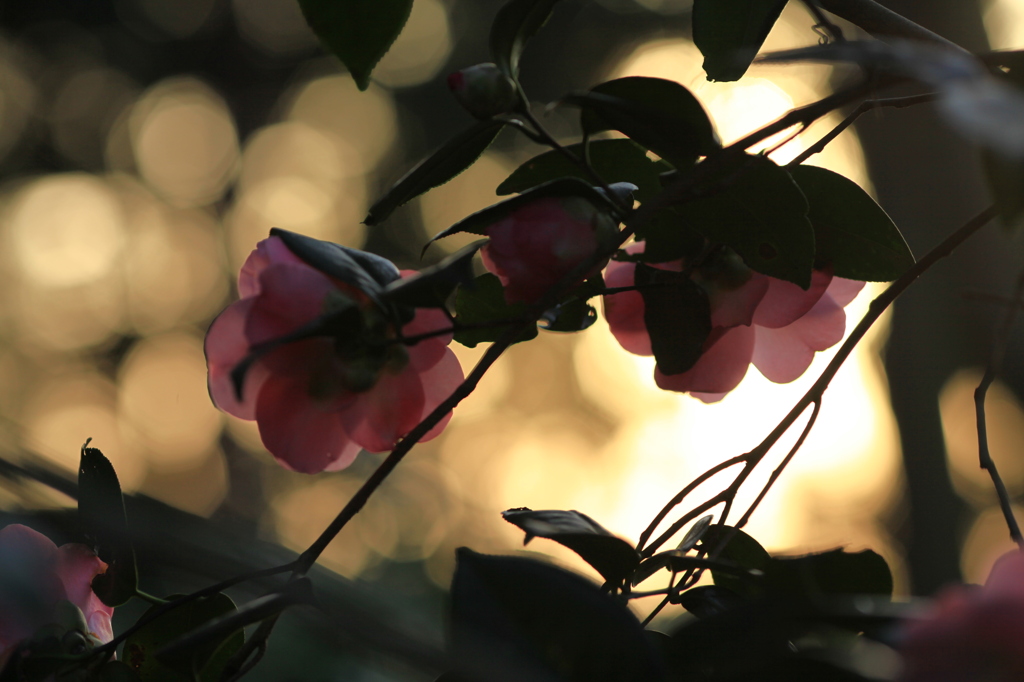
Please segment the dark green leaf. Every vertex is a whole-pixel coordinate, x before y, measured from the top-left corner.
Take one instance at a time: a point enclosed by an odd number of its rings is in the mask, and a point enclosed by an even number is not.
[[[544,312],[539,321],[542,328],[547,331],[562,332],[577,332],[587,329],[595,323],[598,317],[596,310],[593,306],[578,298],[570,298],[570,299]]]
[[[298,0],[308,24],[324,45],[344,63],[360,90],[364,90],[369,86],[371,72],[399,35],[409,17],[414,0]]]
[[[684,592],[674,601],[698,618],[705,618],[717,615],[745,603],[743,599],[731,591],[718,585],[706,585],[692,588]]]
[[[119,606],[135,595],[137,584],[137,572],[134,550],[129,537],[125,508],[117,475],[109,460],[97,449],[87,447],[88,441],[82,447],[78,479],[79,489],[78,507],[84,531],[95,541],[98,556],[108,564],[108,569],[93,580],[92,587],[97,596],[108,606]]]
[[[141,628],[126,640],[123,652],[124,661],[147,682],[192,682],[194,671],[202,682],[217,682],[229,656],[242,646],[245,637],[240,627],[212,638],[197,642],[193,646],[181,648],[171,657],[157,656],[167,645],[211,622],[237,612],[231,598],[223,594],[216,594],[209,597],[194,600],[167,612]],[[157,605],[147,611],[143,618],[159,613],[163,606]]]
[[[994,151],[984,150],[982,154],[982,163],[989,189],[1005,227],[1017,227],[1024,212],[1024,160],[1009,158]]]
[[[454,339],[461,344],[470,347],[474,347],[479,343],[496,341],[513,324],[521,324],[527,311],[527,306],[521,303],[511,304],[506,303],[504,289],[498,277],[489,272],[476,278],[470,286],[460,287],[456,294],[456,324],[465,327],[455,332]],[[531,325],[517,341],[526,341],[538,336],[536,326]],[[497,324],[506,321],[510,324]]]
[[[433,266],[425,269],[414,275],[396,281],[387,287],[384,294],[387,299],[401,305],[416,307],[444,307],[447,300],[456,287],[472,283],[474,279],[472,261],[477,251],[485,244],[487,240],[481,240],[467,246]]]
[[[603,193],[586,182],[576,178],[561,178],[530,189],[515,197],[505,200],[472,214],[434,236],[430,242],[458,233],[469,233],[485,235],[487,228],[514,211],[532,202],[542,198],[576,196],[587,200],[597,207],[604,208],[609,206]]]
[[[137,672],[128,665],[122,661],[113,660],[106,663],[101,667],[97,675],[98,682],[141,682],[141,679]]]
[[[593,140],[589,144],[589,158],[591,166],[606,183],[627,182],[635,184],[638,189],[634,195],[642,203],[662,191],[659,174],[671,168],[667,163],[650,159],[642,147],[628,139]],[[496,190],[498,195],[520,193],[554,179],[565,177],[574,177],[590,182],[590,176],[555,149],[534,157],[517,168]],[[566,148],[579,158],[583,158],[585,145],[577,144]]]
[[[710,81],[736,81],[744,74],[786,5],[786,0],[694,0],[692,14],[692,29],[694,42],[704,57],[703,67]]]
[[[624,680],[659,680],[662,675],[661,664],[634,615],[620,603],[580,577],[551,565],[516,557],[486,556],[462,548],[457,551],[457,566],[452,586],[451,642],[455,660],[482,670],[501,671],[503,679],[574,682],[620,682]]]
[[[496,65],[510,78],[516,78],[521,55],[526,43],[547,21],[557,0],[510,0],[498,12],[492,25],[490,35],[490,48]]]
[[[772,560],[768,552],[752,537],[740,530],[727,526],[714,525],[708,528],[701,540],[700,545],[709,554],[730,562],[749,570],[765,572]],[[712,568],[711,572],[715,584],[724,587],[741,596],[754,597],[764,594],[763,585],[739,577],[731,572],[722,571]]]
[[[895,224],[864,190],[847,178],[826,169],[810,166],[798,166],[788,169],[810,205],[808,217],[814,230],[816,249],[815,263],[820,270],[830,265],[834,275],[849,279],[867,281],[891,281],[903,274],[914,262],[913,255]]]
[[[762,576],[759,571],[748,569],[728,560],[716,559],[711,559],[690,555],[681,550],[670,550],[656,554],[642,562],[634,574],[632,579],[634,585],[638,584],[662,569],[668,569],[674,572],[681,572],[697,569],[709,569],[751,581],[760,580]]]
[[[744,156],[740,165],[720,180],[721,190],[678,207],[678,211],[692,227],[710,239],[733,248],[752,269],[767,275],[792,282],[806,289],[810,284],[815,254],[814,232],[807,217],[808,203],[790,175],[767,158],[760,156]]]
[[[678,546],[677,550],[685,552],[693,548],[702,537],[709,527],[714,517],[711,513],[700,518],[691,526]]]
[[[649,222],[637,229],[637,239],[644,241],[645,247],[643,252],[636,255],[635,260],[639,262],[656,263],[665,263],[693,257],[701,251],[705,244],[705,237],[690,226],[677,208],[671,207],[661,211]]]
[[[443,146],[416,166],[403,177],[382,197],[373,204],[363,222],[369,226],[376,225],[388,218],[395,209],[431,189],[446,183],[464,171],[476,161],[493,141],[504,125],[500,120],[478,121],[474,126],[446,142]]]
[[[577,511],[547,510],[533,511],[526,508],[505,510],[502,515],[504,519],[525,531],[524,545],[534,537],[542,537],[554,540],[577,553],[592,566],[608,581],[619,584],[639,564],[639,555],[631,544],[612,534],[589,517]]]
[[[766,570],[766,588],[777,593],[813,596],[841,594],[875,594],[890,596],[893,588],[892,575],[884,559],[878,554],[870,550],[853,553],[837,550],[797,557],[775,557]]]
[[[587,135],[606,130],[618,130],[637,143],[664,158],[679,168],[686,168],[692,165],[698,157],[707,155],[720,147],[711,122],[699,101],[684,87],[676,82],[663,79],[643,77],[626,77],[602,83],[588,92],[569,95],[564,101],[582,108],[581,123]]]
[[[652,349],[660,371],[666,375],[675,375],[685,372],[693,366],[702,354],[704,344],[711,331],[710,306],[706,292],[682,273],[657,269],[642,263],[636,263],[635,282],[644,301],[644,322],[651,338]]]
[[[371,253],[345,247],[335,243],[317,239],[278,228],[273,228],[269,234],[281,238],[291,252],[312,267],[329,276],[351,285],[364,293],[377,303],[381,303],[381,294],[385,286],[400,278],[400,271],[391,261]]]

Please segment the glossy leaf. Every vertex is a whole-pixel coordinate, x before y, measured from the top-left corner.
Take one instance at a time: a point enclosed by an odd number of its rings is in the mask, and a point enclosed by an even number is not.
[[[463,248],[440,262],[413,275],[394,282],[386,288],[384,295],[388,300],[403,305],[415,307],[444,307],[447,300],[457,287],[473,282],[473,258],[479,249],[485,244],[487,240],[480,240]]]
[[[772,560],[768,552],[753,538],[741,530],[726,526],[715,525],[708,528],[701,540],[700,546],[709,554],[730,562],[749,570],[764,573]],[[764,592],[762,585],[739,577],[733,573],[712,568],[711,572],[715,584],[726,588],[737,594],[748,597],[761,596]]]
[[[736,576],[741,579],[758,580],[762,577],[760,571],[746,568],[728,560],[718,559],[712,559],[691,555],[682,550],[670,550],[653,555],[642,562],[633,576],[633,585],[638,584],[664,568],[674,572],[681,572],[699,569],[711,569],[726,574]]]
[[[703,348],[711,330],[710,305],[706,292],[682,273],[657,269],[642,263],[637,263],[634,278],[644,302],[644,322],[650,336],[652,349],[660,372],[670,376],[684,372],[693,367],[703,352]]]
[[[126,640],[123,652],[124,661],[147,682],[188,682],[194,679],[193,671],[201,682],[216,682],[229,658],[241,647],[244,641],[243,631],[238,627],[220,637],[198,642],[195,646],[181,649],[172,657],[157,655],[169,644],[213,621],[235,613],[235,606],[231,599],[222,593],[195,600],[167,612],[141,628]],[[160,612],[160,605],[148,609],[143,619]]]
[[[376,302],[381,303],[381,294],[384,287],[400,278],[400,272],[392,262],[380,256],[278,228],[272,228],[270,234],[281,238],[290,251],[310,266],[329,276],[351,285],[364,293]]]
[[[137,570],[134,551],[130,538],[121,488],[114,468],[100,450],[88,447],[88,441],[82,446],[78,478],[79,492],[78,509],[84,531],[95,543],[99,557],[108,564],[108,569],[93,580],[92,587],[97,596],[108,606],[119,606],[135,595],[137,587]]]
[[[502,679],[574,682],[620,682],[624,680],[658,680],[663,675],[662,666],[635,616],[622,604],[581,577],[551,565],[518,557],[487,556],[462,548],[457,551],[457,565],[452,585],[451,641],[454,660],[484,670],[500,671]]]
[[[376,225],[388,218],[395,209],[433,188],[446,183],[472,165],[491,144],[504,125],[501,121],[487,120],[477,122],[474,126],[446,142],[443,146],[416,166],[403,177],[382,197],[373,204],[363,222],[369,226]]]
[[[743,76],[786,5],[786,0],[694,0],[692,14],[692,29],[693,41],[704,56],[703,67],[710,81],[734,81]]]
[[[706,585],[689,589],[679,595],[673,602],[679,604],[690,613],[699,618],[706,618],[721,614],[744,603],[743,599],[731,591],[718,585]]]
[[[747,155],[740,164],[718,180],[724,186],[718,191],[678,207],[679,212],[690,226],[713,241],[727,245],[739,253],[749,267],[763,274],[792,282],[806,289],[810,284],[815,254],[814,231],[807,217],[809,206],[800,189],[787,172],[765,157]]]
[[[625,77],[600,84],[587,92],[567,96],[563,101],[582,108],[581,123],[586,134],[591,135],[604,130],[616,130],[680,168],[686,168],[692,165],[698,157],[707,155],[720,147],[711,122],[699,101],[682,85],[665,79],[642,77]]]
[[[468,233],[485,235],[488,227],[501,220],[510,213],[532,202],[542,198],[575,196],[588,200],[596,207],[606,208],[608,205],[603,193],[586,182],[576,178],[561,178],[538,186],[526,191],[519,195],[505,200],[472,214],[434,236],[430,242],[459,233]]]
[[[638,186],[634,197],[642,203],[662,191],[659,174],[671,169],[667,163],[650,159],[645,149],[628,139],[591,140],[588,147],[582,144],[570,145],[567,150],[581,159],[585,157],[585,148],[589,150],[590,165],[606,183],[628,182]],[[498,186],[496,191],[498,195],[520,193],[549,181],[564,177],[574,177],[590,182],[590,176],[556,150],[551,150],[526,161]]]
[[[518,320],[522,320],[527,312],[527,306],[521,303],[507,304],[504,289],[498,277],[489,272],[476,278],[471,285],[460,287],[456,294],[456,323],[465,327],[455,331],[454,338],[457,342],[468,347],[474,347],[481,342],[492,342],[501,337],[512,323],[519,324]],[[538,332],[535,326],[531,325],[516,342],[527,341],[537,336]],[[507,320],[509,325],[487,326]]]
[[[515,79],[518,73],[519,60],[526,44],[546,22],[558,0],[509,0],[498,12],[492,25],[490,35],[490,48],[496,65],[509,77]]]
[[[643,253],[636,255],[635,260],[639,262],[656,263],[665,263],[695,256],[701,251],[705,244],[705,237],[687,222],[677,207],[670,207],[661,211],[649,222],[637,229],[637,239],[643,241],[645,245]]]
[[[710,526],[714,517],[711,513],[698,519],[690,528],[684,536],[677,548],[677,550],[685,552],[693,548],[702,537]]]
[[[504,519],[525,531],[524,545],[535,537],[547,538],[564,545],[578,554],[607,580],[614,583],[620,582],[635,569],[639,561],[639,555],[631,544],[612,534],[589,517],[577,511],[549,510],[535,511],[525,508],[507,510],[502,513]]]
[[[360,90],[364,90],[369,86],[371,72],[400,34],[412,10],[414,0],[304,0],[299,0],[299,5],[308,24],[324,45],[344,63]]]
[[[831,267],[834,276],[863,281],[893,281],[914,264],[914,257],[896,226],[880,206],[854,182],[832,171],[812,166],[797,166],[788,170],[805,196],[809,205],[808,217],[814,230],[816,249],[815,263],[818,268]]]

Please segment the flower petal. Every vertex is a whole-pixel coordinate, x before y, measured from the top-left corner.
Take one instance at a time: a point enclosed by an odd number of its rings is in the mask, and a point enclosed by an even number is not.
[[[425,405],[425,392],[420,373],[410,364],[398,373],[384,372],[371,389],[357,395],[353,403],[341,413],[341,419],[353,440],[371,452],[384,452],[392,449],[398,440],[418,424]]]
[[[681,374],[668,376],[655,369],[655,380],[658,386],[667,390],[707,394],[724,394],[735,388],[746,374],[754,347],[754,330],[750,327],[739,326],[724,330],[713,330],[712,334],[717,336],[691,369]]]
[[[653,354],[650,337],[647,331],[644,319],[645,309],[642,296],[637,290],[603,296],[604,313],[609,325],[610,331],[624,349],[636,355],[649,356]],[[633,286],[635,282],[635,263],[612,261],[605,272],[605,283],[608,288]]]
[[[453,337],[451,332],[426,339],[408,347],[411,364],[419,371],[427,371],[443,358]],[[418,308],[415,312],[415,318],[401,329],[405,337],[411,337],[451,328],[451,320],[439,309]]]
[[[845,311],[826,295],[801,318],[787,326],[777,329],[756,326],[756,343],[753,355],[753,363],[764,376],[775,383],[787,383],[793,381],[803,374],[809,366],[816,351],[825,350],[841,340],[845,331]]]
[[[308,395],[304,379],[297,380],[288,375],[275,374],[266,380],[258,397],[256,415],[262,441],[269,451],[287,468],[304,473],[318,473],[343,460],[351,461],[359,451],[359,445],[354,443],[339,417],[346,407],[345,402],[340,400],[324,404],[312,400]]]
[[[208,369],[208,390],[215,405],[226,412],[242,419],[255,420],[256,397],[268,373],[263,363],[255,363],[246,374],[243,390],[243,401],[238,401],[230,374],[237,365],[248,354],[250,347],[245,335],[246,320],[255,300],[250,298],[230,304],[212,323],[207,333],[204,346]]]
[[[764,299],[774,279],[759,273],[752,273],[749,279],[741,286],[730,291],[720,290],[716,291],[710,296],[711,312],[711,323],[713,327],[729,327],[741,325],[749,326],[752,322]]]
[[[238,279],[238,286],[239,296],[243,299],[260,294],[261,289],[259,277],[263,270],[275,263],[282,263],[305,264],[291,252],[279,237],[270,237],[259,242],[247,258],[240,271]]]
[[[758,306],[753,319],[754,324],[762,327],[777,328],[785,327],[797,320],[813,307],[824,294],[833,279],[830,272],[815,270],[812,274],[811,287],[805,291],[795,284],[774,278],[769,278],[770,284],[767,292]]]
[[[245,335],[252,345],[278,338],[292,332],[322,315],[328,294],[337,289],[329,278],[318,271],[304,264],[283,263],[271,265],[260,273],[261,291],[246,320]]]
[[[834,277],[826,292],[838,305],[845,308],[859,293],[865,287],[865,282],[836,277]]]
[[[61,546],[58,551],[57,562],[57,574],[63,583],[68,600],[81,609],[92,632],[105,642],[112,640],[112,632],[110,622],[114,609],[104,604],[93,592],[91,584],[95,576],[106,571],[107,565],[101,561],[94,551],[85,545],[77,543],[70,543]]]
[[[430,370],[423,373],[420,378],[424,389],[424,403],[421,420],[427,416],[454,392],[464,379],[463,371],[454,352],[446,349],[446,355]],[[453,412],[449,411],[436,426],[431,429],[421,440],[425,442],[438,436],[445,427],[451,418]]]

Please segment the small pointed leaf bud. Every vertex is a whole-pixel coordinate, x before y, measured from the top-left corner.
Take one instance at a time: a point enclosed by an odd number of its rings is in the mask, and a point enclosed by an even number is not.
[[[483,63],[463,69],[448,76],[448,86],[462,106],[478,119],[487,119],[500,114],[509,112],[517,102],[518,97],[514,83],[492,63]]]

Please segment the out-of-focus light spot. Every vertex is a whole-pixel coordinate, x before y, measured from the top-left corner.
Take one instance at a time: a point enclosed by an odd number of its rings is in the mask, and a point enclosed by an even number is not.
[[[171,203],[181,206],[198,206],[208,204],[221,196],[237,169],[239,150],[233,119],[222,99],[205,85],[192,78],[178,78],[159,83],[147,92],[133,108],[130,120],[130,130],[137,167],[144,180]]]
[[[422,84],[432,79],[446,63],[451,51],[451,39],[446,6],[438,0],[418,0],[413,5],[411,14],[401,34],[376,67],[372,75],[373,79],[387,86],[398,88]]]
[[[84,174],[63,174],[46,176],[31,183],[16,196],[8,220],[8,233],[13,253],[21,270],[30,283],[45,287],[69,287],[94,282],[108,274],[121,254],[124,238],[123,216],[116,197],[100,179]]]
[[[468,169],[447,183],[431,190],[417,199],[426,237],[431,237],[472,213],[495,203],[504,198],[495,195],[495,189],[515,168],[504,156],[496,153],[486,153]],[[437,242],[438,246],[448,251],[454,251],[468,243],[479,239],[479,235],[457,235]]]
[[[81,446],[88,437],[93,439],[91,446],[100,449],[112,463],[117,473],[122,489],[127,492],[134,492],[145,475],[147,462],[127,447],[122,438],[115,412],[115,389],[108,380],[94,373],[81,371],[61,373],[37,384],[27,400],[21,420],[25,429],[24,444],[26,448],[37,452],[55,464],[73,473],[78,470]]]
[[[299,3],[292,0],[233,0],[232,5],[239,32],[246,41],[265,52],[273,54],[288,54],[309,49],[317,46],[317,38],[305,21]]]
[[[172,471],[162,471],[151,469],[141,487],[141,492],[184,511],[201,516],[208,516],[218,508],[228,492],[228,471],[224,455],[220,450],[214,449],[197,459],[189,468]]]
[[[990,475],[979,466],[977,424],[975,412],[974,392],[982,379],[982,371],[974,369],[961,369],[949,378],[940,393],[939,404],[948,461],[955,488],[962,497],[976,505],[986,505],[994,502],[995,494]],[[1020,456],[1024,449],[1024,409],[1010,390],[997,380],[989,387],[986,403],[986,421],[989,451],[1009,492],[1017,496],[1024,488],[1024,459]]]
[[[964,541],[961,552],[961,573],[965,582],[983,584],[989,575],[992,566],[999,557],[1008,552],[1018,550],[1017,545],[1011,540],[1005,518],[998,506],[986,509],[978,514]],[[1015,505],[1011,508],[1019,524],[1024,520],[1024,508]]]
[[[68,288],[35,288],[22,285],[15,290],[14,303],[14,327],[17,332],[19,345],[26,352],[31,354],[48,351],[71,351],[100,344],[120,328],[124,313],[123,289],[120,281],[113,276],[99,282]]]
[[[350,144],[356,151],[366,169],[373,169],[390,151],[397,137],[397,117],[394,103],[388,94],[379,87],[372,86],[364,92],[360,92],[350,77],[346,75],[318,78],[300,87],[287,108],[289,120],[303,122],[335,135]]]
[[[133,9],[123,8],[132,14],[141,14],[142,18],[168,38],[180,39],[189,37],[200,31],[210,19],[216,6],[216,0],[176,0],[170,3],[163,0],[132,0]],[[126,17],[131,24],[134,17]],[[123,0],[123,5],[129,0]]]
[[[511,373],[509,363],[498,362],[489,369],[470,396],[460,402],[457,409],[460,422],[487,414],[501,408],[502,403],[511,385]],[[466,374],[470,371],[484,354],[489,344],[480,344],[472,349],[457,343],[452,343],[450,347],[455,353]]]
[[[108,135],[117,117],[133,100],[136,94],[134,85],[129,78],[119,71],[103,68],[90,68],[73,73],[62,85],[53,102],[50,114],[51,134],[55,147],[66,157],[80,166],[90,168],[100,168],[104,162],[104,154]]]
[[[647,10],[659,13],[665,15],[671,15],[683,13],[691,9],[692,5],[692,0],[634,0],[638,5]]]
[[[205,457],[220,432],[221,416],[211,403],[206,386],[206,368],[201,339],[181,334],[148,338],[138,343],[129,354],[121,368],[119,378],[120,389],[118,398],[120,415],[128,422],[128,433],[137,433],[140,438],[138,445],[151,453],[151,464],[157,470],[172,471],[193,467]]]
[[[227,432],[237,444],[249,451],[255,453],[261,457],[272,457],[264,447],[261,440],[256,422],[243,420],[225,413],[224,418]]]
[[[0,38],[0,160],[17,143],[35,106],[36,100],[36,91],[29,79],[18,65],[19,57],[12,46]]]
[[[994,50],[1017,49],[1024,47],[1024,2],[1020,0],[985,0],[983,19],[990,46]]]

